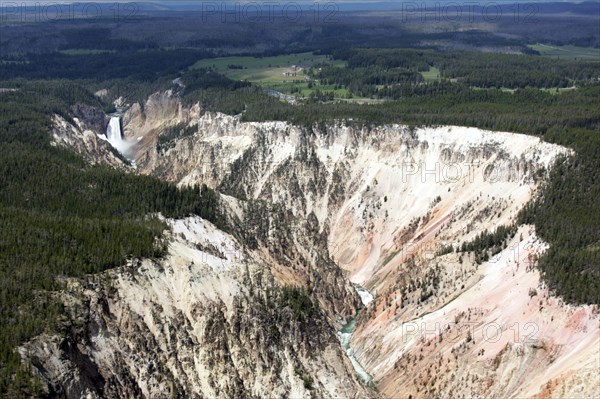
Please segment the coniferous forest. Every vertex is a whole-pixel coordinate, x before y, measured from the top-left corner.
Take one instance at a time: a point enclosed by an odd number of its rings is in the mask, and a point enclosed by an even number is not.
[[[61,288],[62,277],[79,277],[124,265],[129,258],[161,258],[166,250],[164,219],[198,215],[227,230],[226,218],[219,212],[218,193],[204,186],[181,189],[158,179],[129,173],[106,166],[92,166],[68,150],[51,145],[52,115],[57,114],[72,122],[74,104],[87,104],[108,113],[114,111],[113,99],[122,97],[131,102],[140,101],[159,90],[173,90],[187,105],[199,102],[205,110],[241,115],[243,121],[283,120],[309,129],[332,121],[365,125],[400,123],[411,125],[457,125],[528,134],[574,149],[574,155],[557,161],[539,194],[519,215],[519,223],[534,223],[538,235],[551,245],[538,261],[545,283],[569,304],[600,304],[600,62],[573,57],[563,59],[544,57],[529,47],[545,39],[525,25],[499,25],[500,35],[479,31],[441,33],[413,31],[389,26],[382,32],[381,21],[349,15],[338,24],[312,26],[307,22],[295,25],[242,25],[230,33],[228,24],[200,28],[192,18],[158,18],[150,12],[134,24],[106,19],[89,28],[81,20],[0,27],[0,128],[0,397],[36,396],[39,388],[14,348],[31,337],[59,327],[62,309],[51,293]],[[261,84],[233,79],[210,68],[194,68],[197,61],[226,56],[277,56],[304,52],[327,57],[328,62],[307,69],[307,79],[324,87],[293,104],[269,94]],[[591,45],[597,51],[600,40],[587,25],[559,32],[553,19],[544,26],[551,37],[544,43],[558,46]],[[473,252],[481,262],[500,250],[516,229],[512,226],[504,226],[454,250]],[[290,287],[283,290],[282,299],[298,318],[310,317],[316,310],[306,292]],[[173,139],[194,133],[183,126],[175,126],[160,137],[158,145],[165,149]],[[157,25],[170,32],[185,25],[187,34],[159,37],[154,32]],[[93,94],[99,89],[108,89],[108,101]],[[425,78],[431,69],[439,71],[439,76]],[[336,94],[336,90],[346,90],[345,99]],[[230,69],[243,70],[244,66],[230,64]],[[184,86],[173,83],[179,77]]]
[[[52,326],[61,314],[60,306],[51,299],[50,292],[61,287],[59,277],[80,276],[123,265],[127,258],[161,257],[167,245],[160,237],[167,226],[156,215],[179,217],[196,214],[223,226],[223,221],[219,215],[216,193],[205,187],[196,187],[182,190],[154,178],[132,175],[103,166],[88,166],[84,161],[68,151],[50,145],[50,114],[57,113],[70,118],[68,101],[87,101],[94,105],[100,106],[85,89],[63,81],[59,84],[38,84],[22,87],[19,91],[0,94],[0,261],[0,392],[12,397],[32,381],[20,367],[20,357],[14,350],[20,343]]]

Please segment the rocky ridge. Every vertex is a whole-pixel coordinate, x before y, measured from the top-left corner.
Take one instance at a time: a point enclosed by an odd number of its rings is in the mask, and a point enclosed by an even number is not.
[[[431,127],[413,128],[397,125],[367,127],[338,122],[325,127],[300,127],[281,122],[242,122],[239,117],[201,111],[199,104],[186,109],[172,92],[153,94],[144,105],[132,105],[123,117],[125,136],[137,143],[136,162],[140,172],[184,185],[204,183],[222,192],[222,205],[243,251],[258,257],[273,282],[259,285],[259,291],[290,285],[307,286],[323,314],[323,342],[333,342],[335,330],[352,317],[359,304],[350,282],[365,286],[376,298],[361,312],[351,344],[356,358],[371,375],[383,397],[394,398],[398,391],[417,397],[440,396],[541,397],[598,390],[598,381],[583,383],[598,366],[593,362],[599,329],[597,308],[567,306],[545,290],[534,267],[536,258],[545,248],[531,227],[522,226],[501,252],[482,264],[472,253],[453,252],[481,233],[514,224],[518,211],[532,198],[555,159],[569,151],[530,136],[459,127]],[[362,392],[346,359],[339,359],[339,350],[330,349],[336,354],[333,378],[353,380],[351,392],[344,393],[323,383],[316,392],[325,397],[351,397]],[[510,340],[506,332],[515,324],[539,327],[534,341],[521,341],[522,336],[530,337],[529,330]],[[492,324],[503,332],[498,342],[476,338]],[[219,377],[233,387],[233,373],[220,358]],[[191,391],[209,393],[195,375],[189,375],[179,381],[193,381]],[[246,383],[254,377],[242,372],[249,364],[235,363],[239,378]],[[307,380],[317,381],[315,368],[306,367]],[[286,389],[291,389],[293,378],[281,377]],[[240,293],[257,284],[244,280]],[[311,397],[308,392],[290,391],[299,397]],[[236,343],[226,350],[232,353],[244,344]],[[207,365],[203,363],[195,372],[202,375]],[[113,271],[111,279],[118,279],[121,271]],[[191,296],[188,301],[206,302]],[[472,328],[469,342],[465,332]],[[442,332],[438,324],[450,329]],[[327,369],[329,360],[321,359]]]

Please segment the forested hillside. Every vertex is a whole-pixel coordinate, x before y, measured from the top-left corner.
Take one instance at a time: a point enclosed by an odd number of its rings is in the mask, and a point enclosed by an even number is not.
[[[44,84],[22,85],[18,91],[0,93],[0,375],[0,396],[14,397],[31,391],[35,386],[28,373],[19,366],[21,360],[13,349],[27,339],[53,326],[60,326],[61,307],[51,299],[51,291],[60,288],[59,277],[78,276],[97,272],[124,264],[128,257],[160,257],[164,252],[166,243],[159,239],[166,225],[154,216],[159,212],[165,217],[181,217],[195,213],[222,226],[222,221],[217,209],[217,196],[205,186],[180,190],[169,184],[150,177],[137,176],[103,166],[91,167],[70,152],[50,145],[50,114],[57,113],[69,118],[69,102],[87,102],[91,105],[102,106],[93,96],[80,86],[63,82],[59,84]]]
[[[368,92],[372,95],[386,96],[390,93],[369,90],[374,85],[388,85],[404,82],[419,83],[423,78],[414,72],[424,72],[435,66],[439,71],[439,79],[448,79],[465,84],[471,87],[516,89],[535,88],[562,88],[586,84],[599,77],[598,63],[572,60],[557,60],[523,55],[478,53],[462,51],[442,52],[425,49],[340,49],[332,52],[334,59],[346,60],[347,68],[328,67],[314,73],[317,78],[326,80],[332,83],[344,84],[357,92]]]
[[[553,59],[540,56],[529,47],[546,38],[550,44],[598,45],[597,22],[585,3],[576,24],[554,16],[532,25],[514,23],[510,14],[497,22],[463,30],[447,24],[444,29],[391,23],[387,16],[345,15],[340,23],[315,25],[312,14],[296,24],[283,23],[226,25],[218,20],[199,27],[199,14],[184,16],[148,14],[132,22],[119,20],[93,21],[58,21],[0,26],[0,303],[0,397],[34,397],[38,388],[14,348],[44,330],[61,328],[61,306],[52,299],[52,291],[61,288],[61,278],[98,272],[121,265],[133,257],[161,257],[166,250],[162,235],[166,226],[157,215],[176,217],[197,214],[225,230],[225,217],[219,211],[218,194],[204,186],[181,189],[165,182],[101,166],[90,166],[71,152],[51,145],[51,116],[57,114],[72,122],[71,106],[82,103],[113,113],[118,97],[126,103],[143,102],[153,92],[170,90],[187,105],[201,103],[202,110],[241,115],[241,121],[289,121],[308,130],[331,123],[370,125],[398,123],[410,125],[456,125],[529,134],[574,149],[574,156],[558,160],[536,199],[521,214],[518,222],[535,224],[539,236],[551,245],[538,263],[546,283],[569,303],[600,303],[600,63],[578,59]],[[306,67],[306,75],[287,83],[295,102],[286,102],[253,81],[235,81],[208,67],[193,69],[198,61],[216,57],[284,55],[312,51],[330,62]],[[482,261],[505,244],[516,229],[512,225],[478,237],[464,248]],[[295,313],[313,312],[301,291],[285,291],[282,298]],[[157,143],[165,150],[173,139],[195,133],[189,126],[178,125],[166,130]],[[281,77],[280,65],[270,65],[269,72]]]

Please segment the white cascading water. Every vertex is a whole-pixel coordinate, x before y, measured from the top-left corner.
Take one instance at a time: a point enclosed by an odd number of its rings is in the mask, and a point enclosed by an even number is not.
[[[111,118],[107,128],[106,137],[110,144],[122,154],[125,155],[128,148],[129,148],[129,144],[123,139],[121,129],[120,121],[120,117],[116,116],[111,117]]]
[[[107,127],[106,136],[106,140],[121,154],[130,161],[131,166],[135,169],[136,167],[135,161],[132,156],[130,151],[132,147],[132,144],[123,138],[121,129],[120,116],[112,116],[109,123]]]
[[[373,378],[362,366],[354,356],[354,352],[350,345],[351,338],[354,331],[357,317],[353,319],[344,326],[341,331],[338,332],[338,337],[343,348],[350,360],[358,376],[365,385],[373,387]],[[354,284],[354,287],[359,295],[364,306],[367,306],[375,297],[368,291],[358,285]]]

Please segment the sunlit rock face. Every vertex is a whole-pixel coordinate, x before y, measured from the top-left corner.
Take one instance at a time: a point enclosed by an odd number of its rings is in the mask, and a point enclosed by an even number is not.
[[[335,335],[361,309],[347,347],[383,397],[536,397],[584,397],[600,387],[592,372],[597,369],[599,322],[596,308],[567,306],[545,289],[535,268],[536,259],[548,246],[536,237],[533,226],[520,226],[507,248],[481,264],[471,254],[453,252],[464,243],[499,226],[514,224],[518,212],[533,198],[556,158],[569,151],[531,136],[452,126],[410,128],[399,125],[360,127],[341,122],[312,128],[294,126],[284,122],[242,122],[239,117],[201,111],[201,106],[185,107],[170,92],[152,95],[144,105],[132,105],[122,118],[124,137],[136,143],[132,153],[139,171],[182,185],[206,184],[221,191],[221,205],[233,229],[231,238],[241,253],[231,267],[213,267],[209,258],[219,251],[227,258],[221,242],[194,246],[188,243],[226,233],[197,228],[192,239],[180,226],[191,221],[174,221],[175,239],[168,258],[160,262],[142,260],[135,275],[137,291],[123,286],[127,268],[107,273],[118,293],[108,315],[140,315],[127,322],[135,330],[148,330],[159,343],[158,332],[174,330],[191,338],[160,343],[154,348],[156,367],[169,368],[177,387],[188,385],[206,396],[243,386],[247,394],[262,397],[283,397],[278,383],[296,397],[352,397],[377,394],[363,386]],[[233,321],[242,319],[249,337],[264,336],[264,310],[246,316],[250,309],[259,309],[273,286],[306,285],[323,315],[314,323],[280,330],[283,341],[262,346],[231,338]],[[134,362],[127,366],[128,378],[152,395],[166,386]],[[220,332],[220,358],[207,362],[199,359],[209,343],[198,331],[206,329],[207,317]],[[93,362],[145,353],[139,348],[124,354],[114,345],[106,345]],[[195,366],[177,368],[172,357],[180,354]],[[240,359],[263,358],[265,367],[254,369]],[[132,299],[146,298],[148,292],[155,296],[145,299],[154,316]],[[276,375],[266,371],[274,358],[283,371]],[[190,285],[201,284],[199,290],[186,288],[193,271],[200,270]],[[207,374],[219,382],[219,390],[206,382]],[[179,267],[183,256],[191,269]],[[356,294],[355,283],[367,290]],[[194,250],[206,253],[194,259]],[[153,288],[159,282],[169,287]],[[303,371],[293,372],[300,363]]]
[[[99,125],[94,124],[99,122],[97,118],[93,121],[85,120],[74,117],[72,121],[68,121],[60,115],[54,115],[52,119],[53,121],[52,136],[52,144],[58,146],[71,149],[80,155],[87,161],[92,164],[100,163],[122,168],[126,168],[126,161],[112,145],[106,140],[105,131],[107,126],[103,123]]]
[[[69,322],[65,324],[65,335],[40,335],[19,349],[21,354],[31,360],[39,374],[49,383],[48,392],[61,397],[140,397],[169,398],[175,396],[218,398],[238,398],[373,397],[372,393],[360,385],[324,314],[318,311],[305,318],[298,316],[281,295],[280,288],[269,267],[269,260],[258,252],[245,250],[239,241],[198,217],[166,221],[172,226],[168,254],[163,260],[135,260],[122,267],[90,278],[86,281],[68,281],[69,287],[61,296],[65,304]]]

